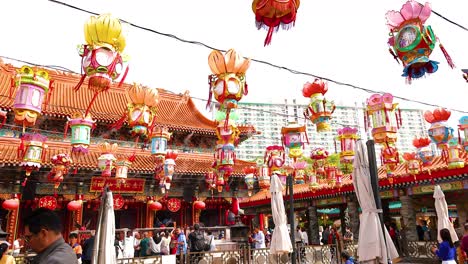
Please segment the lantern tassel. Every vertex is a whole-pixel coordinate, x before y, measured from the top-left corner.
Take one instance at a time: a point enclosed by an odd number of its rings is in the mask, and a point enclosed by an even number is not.
[[[121,87],[125,80],[127,76],[129,70],[129,66],[127,66],[123,76],[122,77],[118,85],[118,87]]]
[[[227,130],[228,130],[229,124],[229,118],[231,110],[230,109],[226,109],[226,116],[224,124],[224,129]]]
[[[75,167],[73,173],[73,175],[76,175],[78,173],[78,169],[79,168]]]
[[[11,77],[10,82],[9,97],[11,100],[12,98],[13,94],[15,87],[16,89],[16,84],[15,77]]]
[[[247,82],[245,82],[244,91],[244,95],[248,95],[248,86]]]
[[[264,46],[270,45],[271,44],[272,36],[274,31],[274,27],[270,26],[266,37],[264,42]]]
[[[3,118],[2,123],[1,121],[0,128],[1,128],[5,125],[7,118],[6,114]]]
[[[64,132],[63,140],[64,139],[66,139],[69,126],[69,122],[67,121],[65,125]]]
[[[100,92],[95,92],[92,99],[91,100],[87,108],[84,116],[86,117],[88,114],[90,110],[92,105],[93,105],[94,101],[96,100],[99,93]]]
[[[79,82],[78,83],[74,88],[73,90],[76,92],[77,91],[78,91],[84,82],[85,78],[86,78],[86,74],[82,74],[82,75]]]
[[[389,52],[397,62],[399,65],[400,63],[400,62],[397,55],[395,54],[392,48],[389,48]]]
[[[456,67],[455,66],[452,59],[442,44],[440,42],[439,46],[446,59],[448,64],[452,69]]]
[[[211,83],[212,75],[209,75],[208,78],[209,82],[208,80],[209,88],[209,95],[206,106],[206,109],[209,109],[211,105],[212,98]]]
[[[54,80],[51,80],[49,83],[49,91],[48,91],[46,100],[44,104],[44,110],[46,110],[48,105],[50,101],[51,95],[54,89]]]
[[[460,134],[460,129],[456,130],[458,131],[458,143],[461,145],[462,144]]]
[[[25,149],[24,144],[24,142],[22,138],[19,146],[17,150],[17,157],[19,158],[23,158]]]
[[[123,125],[125,122],[127,118],[128,117],[124,114],[123,116],[114,123],[110,125],[109,126],[110,129],[120,129]]]
[[[25,177],[25,178],[21,185],[23,186],[21,187],[25,187],[27,182],[28,177]]]

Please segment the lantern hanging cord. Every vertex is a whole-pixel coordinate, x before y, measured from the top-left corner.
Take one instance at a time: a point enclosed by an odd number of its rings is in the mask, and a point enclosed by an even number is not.
[[[321,76],[314,74],[292,69],[288,67],[279,65],[266,61],[253,58],[250,58],[250,60],[265,65],[282,70],[284,70],[297,75],[302,75],[321,79],[342,86],[346,86],[355,89],[363,91],[369,93],[373,93],[384,94],[384,91],[379,91],[373,90],[349,83],[339,81],[329,78]],[[120,21],[129,25],[136,28],[156,34],[167,37],[172,38],[181,42],[198,45],[213,50],[218,50],[222,52],[227,52],[223,49],[218,49],[212,46],[199,41],[193,41],[184,39],[177,36],[173,34],[160,32],[156,30],[147,27],[141,26],[131,22],[121,19]],[[94,15],[99,15],[98,13],[94,12],[56,0],[47,0],[50,2],[57,4],[83,12]],[[394,98],[419,104],[434,107],[442,107],[437,105],[417,100],[410,99],[403,97],[394,95]],[[468,113],[467,111],[465,111],[443,107],[452,111],[463,113]],[[441,17],[454,24],[459,25],[454,22],[442,16]],[[435,14],[440,16],[440,14],[434,12]],[[464,28],[463,26],[460,27]]]
[[[0,55],[0,57],[5,59],[19,62],[35,66],[44,68],[48,68],[56,70],[60,70],[76,74],[80,74],[65,67],[53,65],[52,66],[48,65],[43,65],[27,61],[6,56]],[[444,108],[454,112],[464,113],[468,113],[468,111],[465,111],[457,109],[442,106],[417,100],[407,98],[395,95],[392,96],[395,98],[400,99],[400,100],[419,104],[439,108]],[[383,94],[386,92],[381,91],[377,91],[365,88],[361,88],[361,87],[350,84],[342,83],[326,78],[321,77],[317,77],[334,83],[345,86],[352,87],[356,89],[362,90],[368,93],[374,93]],[[290,71],[294,71],[284,67],[277,66],[268,62],[264,62],[264,63],[272,66]],[[316,76],[312,74],[295,71],[298,74],[307,75],[314,77]],[[198,100],[209,101],[206,99],[198,98],[196,97],[190,96],[190,98]],[[90,111],[93,113],[106,114],[110,114],[114,115],[116,113],[105,113]],[[49,104],[49,106],[64,107],[63,105],[59,105]],[[77,110],[86,110],[84,109],[74,108]],[[253,108],[248,110],[254,110]]]
[[[468,28],[458,23],[453,21],[453,20],[447,18],[441,14],[433,10],[432,9],[432,13],[436,15],[446,21],[466,31],[468,31]]]

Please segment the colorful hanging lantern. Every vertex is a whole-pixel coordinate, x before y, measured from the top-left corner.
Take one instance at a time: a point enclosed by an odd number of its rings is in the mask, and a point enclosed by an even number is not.
[[[424,112],[424,117],[427,122],[431,124],[428,132],[431,139],[437,146],[441,150],[443,159],[448,163],[448,143],[453,137],[453,128],[449,127],[446,123],[448,119],[452,116],[450,111],[446,109],[439,108],[432,111],[434,112],[428,111]]]
[[[164,187],[166,191],[170,189],[172,178],[175,171],[175,164],[176,166],[175,159],[176,161],[178,155],[177,151],[168,150],[166,156],[165,155],[164,170],[164,174],[165,176],[163,180],[161,180],[160,186],[164,185]]]
[[[464,135],[464,140],[463,145],[466,152],[468,152],[468,116],[463,116],[459,121],[459,127],[458,131],[459,135],[458,136],[459,140],[459,144],[461,144],[460,130],[463,131]]]
[[[168,143],[172,135],[166,127],[154,127],[154,128],[150,136],[151,138],[151,153],[152,155],[157,157],[164,158],[166,154]]]
[[[453,139],[449,142],[448,153],[448,168],[451,169],[460,168],[464,168],[465,162],[465,160],[460,157],[462,150],[461,146],[459,145],[457,141]]]
[[[372,127],[372,135],[376,143],[395,143],[397,140],[397,132],[402,123],[401,114],[397,103],[393,103],[393,95],[386,93],[382,95],[378,94],[373,94],[367,101],[367,107],[365,116],[365,126],[366,130],[370,127]],[[369,124],[372,122],[372,125]]]
[[[293,27],[296,19],[296,15],[300,4],[300,0],[254,0],[252,4],[252,9],[255,14],[256,24],[258,29],[265,28],[269,31],[268,32],[264,42],[264,46],[270,45],[273,33],[273,32],[278,30],[281,24],[282,28],[287,30],[292,27]]]
[[[429,59],[438,39],[432,30],[431,26],[424,24],[432,12],[430,4],[426,3],[424,6],[416,1],[410,0],[405,3],[399,11],[390,11],[386,13],[387,24],[390,30],[390,37],[388,41],[390,52],[396,60],[402,61],[404,67],[402,76],[407,78],[410,83],[412,79],[420,78],[426,74],[435,73],[438,69],[438,62]],[[441,43],[440,48],[445,56],[450,67],[454,68],[454,64]]]
[[[266,150],[264,157],[264,164],[268,165],[269,170],[268,175],[272,175],[275,172],[279,172],[281,171],[281,167],[284,165],[285,161],[285,152],[284,147],[276,145],[272,145],[267,147]]]
[[[337,168],[333,166],[328,166],[323,169],[325,169],[326,177],[328,184],[331,188],[335,187],[336,183],[336,180]]]
[[[319,147],[320,148],[313,148],[311,152],[310,157],[313,161],[313,168],[316,176],[317,176],[322,179],[326,176],[325,167],[327,163],[327,159],[329,155],[328,151],[323,148]]]
[[[336,107],[333,101],[329,101],[324,98],[325,93],[327,93],[328,89],[328,84],[320,79],[316,79],[312,84],[308,82],[304,84],[302,91],[304,97],[311,99],[308,108],[305,109],[304,113],[304,117],[311,120],[316,126],[317,132],[323,132],[331,130],[330,121],[332,115]]]
[[[212,93],[216,100],[221,104],[220,111],[225,112],[225,120],[229,120],[229,114],[231,110],[237,108],[238,103],[242,98],[243,96],[248,94],[248,92],[245,74],[250,65],[250,59],[246,59],[242,57],[234,50],[230,49],[224,56],[220,51],[216,50],[212,51],[209,56],[208,61],[209,66],[213,74],[209,75],[209,86],[210,84],[209,98],[207,103],[207,107],[211,106]]]
[[[421,162],[418,154],[413,152],[414,153],[405,153],[403,154],[403,158],[406,162],[406,169],[409,174],[414,175],[419,174],[421,169]]]
[[[15,100],[13,104],[13,108],[15,116],[14,122],[25,127],[29,127],[34,126],[38,118],[41,114],[45,96],[52,88],[53,81],[50,80],[48,72],[44,70],[35,70],[28,66],[23,66],[18,72],[16,77],[15,86],[17,89]]]
[[[210,170],[210,171],[205,174],[205,181],[207,185],[207,189],[210,191],[216,189],[216,177],[215,172]]]
[[[88,75],[89,77],[88,89],[94,93],[94,95],[86,110],[85,117],[87,115],[98,94],[109,89],[112,82],[116,80],[120,76],[123,71],[123,62],[122,53],[126,45],[126,41],[121,23],[118,19],[113,17],[109,14],[103,14],[96,17],[92,15],[85,24],[84,29],[84,35],[86,43],[80,47],[79,54],[82,58],[81,64],[83,73],[82,78],[75,88],[75,90],[78,90]],[[128,66],[121,80],[123,82],[128,71]]]
[[[394,176],[393,172],[396,168],[399,163],[399,154],[396,147],[392,145],[386,144],[384,144],[381,151],[381,161],[384,166],[385,166],[386,170],[387,176],[389,179],[390,183],[393,183],[393,179],[392,177]]]
[[[117,151],[118,147],[117,143],[111,144],[107,142],[106,142],[98,144],[98,148],[101,154],[99,158],[98,159],[98,166],[101,171],[102,169],[102,177],[110,177],[113,169],[115,165],[115,161],[117,160],[114,155]]]
[[[71,129],[71,138],[72,152],[77,153],[88,153],[88,149],[90,144],[91,136],[91,131],[96,127],[95,122],[89,113],[86,117],[81,113],[76,112],[70,119],[69,117],[65,129],[65,134],[66,136],[69,126]]]
[[[21,136],[21,141],[20,145],[18,149],[18,155],[22,160],[20,166],[24,168],[26,172],[26,178],[22,185],[26,185],[27,177],[30,176],[31,172],[40,169],[45,157],[47,147],[46,143],[47,137],[40,134],[34,134],[26,133]]]
[[[117,160],[115,164],[116,171],[115,174],[115,178],[122,179],[126,179],[127,177],[129,167],[133,164],[132,163],[131,159],[120,159],[122,160]]]
[[[284,127],[283,126],[281,130],[283,147],[284,146],[289,150],[289,157],[296,161],[296,159],[302,157],[303,153],[304,143],[309,143],[308,140],[306,130],[306,126],[301,126],[294,122],[290,122],[288,126]]]
[[[215,161],[215,166],[218,176],[218,180],[220,178],[219,177],[223,177],[225,183],[229,178],[232,173],[236,158],[235,149],[234,145],[230,144],[225,144],[223,145],[217,145],[217,147],[216,151],[214,155]]]
[[[316,176],[315,172],[311,172],[309,175],[309,190],[312,190],[310,191],[315,192],[320,186],[317,179],[317,174]]]
[[[336,181],[335,185],[339,188],[342,186],[343,182],[343,172],[339,169],[337,169],[336,174]]]
[[[157,88],[151,88],[140,85],[134,84],[127,90],[127,94],[130,99],[131,103],[129,103],[127,107],[128,111],[128,118],[127,122],[132,129],[131,130],[132,136],[146,136],[148,132],[148,129],[153,123],[154,118],[156,114],[157,107],[159,100],[159,94]]]
[[[216,134],[218,139],[217,142],[218,145],[230,144],[234,146],[238,144],[240,133],[240,131],[233,120],[222,120],[217,122]]]
[[[359,137],[357,134],[357,128],[345,127],[338,130],[338,140],[340,140],[341,151],[340,152],[340,162],[341,166],[345,173],[351,173],[353,169],[354,154],[355,156],[354,150],[356,141]]]
[[[294,179],[296,184],[304,184],[305,182],[305,178],[306,174],[305,170],[307,166],[307,162],[303,161],[299,162],[295,162],[293,165],[294,171]]]
[[[268,189],[270,186],[270,179],[269,168],[265,165],[261,165],[263,166],[259,166],[258,179],[259,187],[262,189]]]
[[[422,138],[415,138],[413,141],[413,146],[417,148],[417,153],[418,157],[421,161],[423,166],[429,166],[431,165],[433,160],[434,160],[434,153],[430,147],[431,140],[429,138],[425,137],[420,137]]]
[[[245,174],[244,180],[247,186],[248,194],[248,196],[251,196],[253,191],[256,180],[256,178],[255,174],[257,170],[257,168],[253,166],[248,166],[250,167],[245,167],[243,170],[246,175]]]
[[[68,172],[69,168],[72,163],[72,160],[68,154],[62,154],[64,153],[55,155],[51,158],[51,162],[54,166],[48,175],[47,178],[49,181],[54,183],[54,188],[57,189],[60,185],[60,184],[63,180],[65,175],[69,173]]]

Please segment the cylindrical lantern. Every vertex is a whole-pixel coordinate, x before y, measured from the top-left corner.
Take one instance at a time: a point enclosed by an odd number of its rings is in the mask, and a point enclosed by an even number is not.
[[[71,129],[71,138],[72,152],[79,153],[88,153],[88,149],[90,144],[91,136],[91,131],[95,126],[95,122],[89,113],[86,117],[81,113],[76,112],[72,117],[68,119],[66,130],[68,129],[68,125]]]
[[[313,83],[308,82],[304,84],[302,91],[304,97],[311,99],[308,108],[304,112],[304,117],[311,120],[316,126],[317,132],[325,132],[331,130],[330,121],[332,115],[336,107],[333,101],[329,101],[324,98],[325,93],[327,93],[328,89],[327,83],[320,79],[315,79]]]
[[[18,153],[22,161],[19,166],[23,167],[26,171],[26,176],[28,177],[32,171],[40,169],[45,156],[45,152],[47,147],[46,143],[47,137],[39,134],[34,134],[26,133],[21,136],[21,142],[18,148]]]
[[[406,168],[409,174],[414,175],[419,174],[420,170],[420,164],[419,155],[416,153],[404,153],[403,156],[403,158],[406,162]]]
[[[299,162],[297,162],[293,164],[293,165],[295,172],[294,179],[296,184],[301,184],[305,183],[305,170],[307,166],[307,162],[303,161]]]
[[[325,168],[326,162],[327,164],[326,159],[327,159],[329,155],[328,151],[323,148],[319,147],[317,148],[313,148],[311,152],[310,157],[312,159],[313,163],[313,168],[315,172],[316,176],[322,179],[326,176]]]
[[[330,187],[335,187],[336,183],[337,168],[333,166],[328,166],[324,168],[326,169],[325,170],[327,181]]]
[[[468,116],[463,116],[459,121],[459,130],[463,131],[464,135],[464,140],[463,145],[466,152],[468,152]],[[459,138],[461,141],[461,138],[459,134]]]
[[[462,149],[461,147],[456,140],[452,140],[449,142],[448,153],[448,168],[451,169],[459,168],[463,168],[465,164],[465,160],[460,157]]]
[[[356,141],[359,137],[357,134],[357,128],[345,127],[338,130],[338,139],[340,142],[341,147],[340,156],[340,160],[341,166],[345,173],[351,173],[353,169],[354,151]]]
[[[285,162],[285,151],[283,147],[277,145],[267,146],[266,151],[264,157],[264,164],[268,165],[269,171],[268,175],[272,175],[273,172],[280,171]]]
[[[72,163],[72,160],[68,154],[65,154],[61,153],[63,154],[59,154],[52,156],[51,161],[54,166],[50,172],[47,177],[49,181],[53,182],[54,184],[54,188],[56,189],[61,185],[59,184],[63,181],[64,177],[68,172],[69,168]]]
[[[18,87],[13,107],[15,115],[14,122],[25,127],[34,126],[37,119],[41,114],[43,104],[45,95],[48,92],[52,82],[49,78],[48,72],[43,70],[35,70],[28,66],[23,66],[19,71],[16,79],[15,86]]]
[[[306,126],[301,126],[294,122],[290,122],[288,126],[282,127],[281,131],[282,137],[282,141],[283,145],[287,148],[289,153],[289,157],[294,159],[294,162],[298,158],[302,157],[303,151],[304,143],[308,143],[308,140],[306,132]]]
[[[124,160],[117,160],[115,164],[116,171],[115,173],[115,177],[119,179],[126,179],[127,177],[129,167],[132,165],[132,162],[127,159],[122,159]]]
[[[98,148],[101,154],[99,158],[98,159],[98,166],[101,171],[102,169],[102,177],[110,177],[111,175],[112,169],[114,168],[116,159],[114,155],[117,151],[118,147],[117,143],[111,144],[107,142],[106,142],[98,144]]]
[[[166,156],[165,155],[164,170],[164,174],[165,176],[164,181],[165,189],[168,190],[170,189],[172,178],[175,171],[175,164],[176,166],[175,159],[176,161],[178,155],[177,151],[168,150]]]
[[[367,101],[367,105],[365,117],[365,125],[366,129],[372,126],[372,135],[376,143],[395,143],[397,140],[397,132],[402,123],[401,115],[398,109],[398,104],[393,102],[394,98],[392,94],[386,93],[382,95],[380,94],[375,94],[370,97]]]
[[[342,186],[343,182],[343,173],[342,171],[338,169],[336,173],[336,186],[340,188]]]
[[[154,128],[151,135],[150,134],[151,140],[151,154],[155,156],[164,158],[166,154],[167,150],[168,142],[173,134],[168,131],[168,128],[164,127],[154,127]]]
[[[265,165],[261,166],[259,166],[258,180],[259,186],[262,189],[268,189],[270,186],[270,179],[269,168]]]
[[[207,189],[211,191],[215,189],[216,187],[216,177],[215,172],[210,170],[210,171],[205,174],[205,181],[207,185]]]
[[[384,145],[381,151],[381,159],[382,163],[386,168],[387,177],[388,177],[390,182],[393,183],[393,179],[392,177],[394,176],[393,172],[396,168],[396,167],[399,163],[399,155],[396,147],[389,145]]]
[[[255,174],[257,170],[257,168],[253,166],[248,166],[250,167],[245,167],[244,170],[243,170],[246,175],[245,174],[244,180],[247,186],[248,194],[250,196],[252,195],[252,191],[253,191],[256,180],[256,178]]]
[[[430,147],[431,140],[429,138],[425,137],[420,137],[422,138],[415,138],[413,141],[413,146],[417,148],[417,153],[418,157],[421,161],[423,166],[429,166],[431,165],[433,160],[434,160],[434,153]]]
[[[317,179],[317,175],[313,172],[309,175],[309,190],[312,190],[310,191],[315,192],[319,187],[320,186]]]
[[[159,94],[157,88],[151,88],[140,85],[135,84],[126,91],[131,101],[127,106],[128,110],[128,125],[132,128],[131,132],[133,136],[145,136],[148,132],[148,128],[153,124],[153,120],[156,114],[157,107],[159,100]]]
[[[424,117],[427,122],[431,124],[428,132],[431,139],[434,143],[436,143],[439,148],[443,149],[447,149],[447,144],[453,137],[453,129],[446,124],[451,115],[450,111],[446,109],[439,108],[432,111],[434,112],[428,111],[424,112]]]

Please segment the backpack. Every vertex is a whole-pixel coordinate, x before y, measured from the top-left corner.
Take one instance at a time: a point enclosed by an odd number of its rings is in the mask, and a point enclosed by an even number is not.
[[[195,250],[200,252],[203,251],[209,251],[210,245],[206,243],[205,238],[203,233],[199,231],[198,231],[196,232],[195,233],[195,239],[194,248]]]

